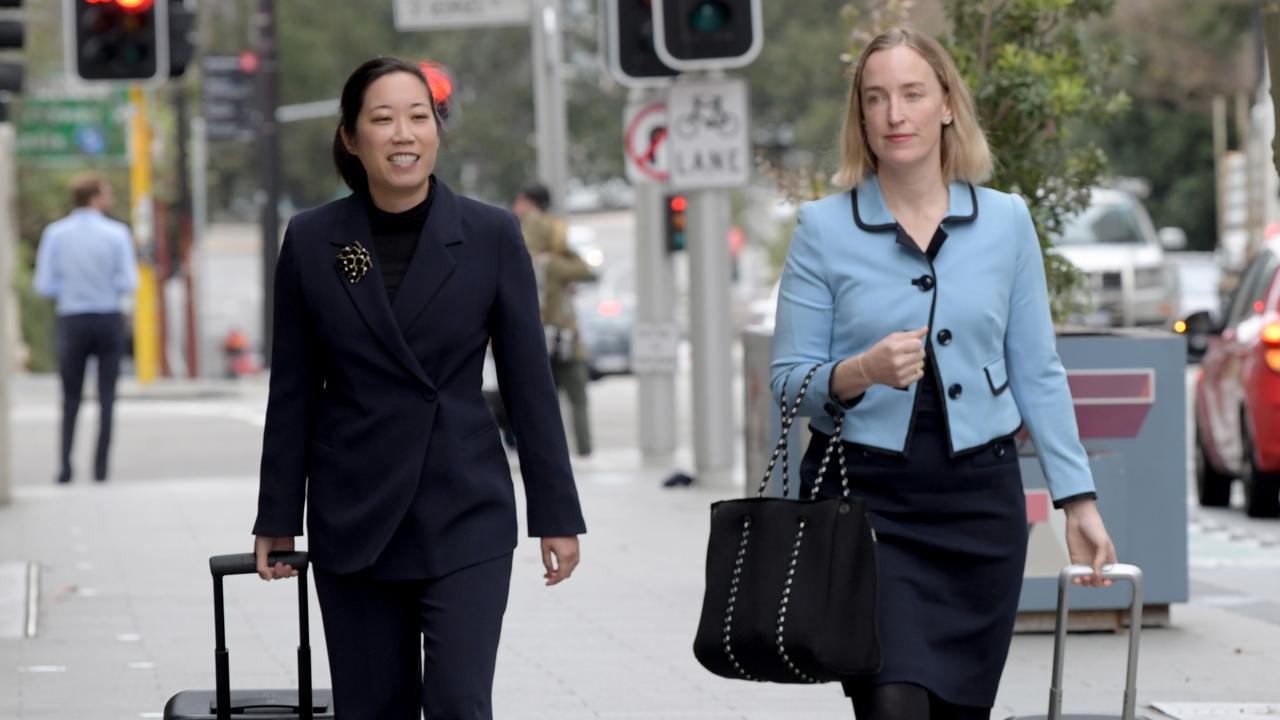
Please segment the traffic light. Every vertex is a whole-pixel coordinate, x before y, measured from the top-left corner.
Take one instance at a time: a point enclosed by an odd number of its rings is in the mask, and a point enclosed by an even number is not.
[[[664,85],[666,80],[679,73],[663,63],[656,54],[653,14],[653,0],[607,0],[607,36],[604,42],[609,54],[609,68],[617,80],[627,86],[638,87]]]
[[[170,75],[169,53],[168,0],[65,0],[65,46],[67,65],[75,76],[85,81],[160,81]]]
[[[6,102],[9,95],[21,93],[24,75],[24,65],[19,54],[9,58],[0,59],[0,104]],[[21,50],[24,44],[24,25],[19,15],[12,18],[0,19],[0,50]],[[0,0],[0,8],[21,8],[21,0]]]
[[[655,48],[658,56],[666,65],[681,71],[728,69],[748,65],[759,55],[763,42],[761,0],[654,0]]]
[[[194,55],[196,39],[196,14],[193,0],[168,0],[168,43],[169,67],[168,76],[172,78],[181,77]]]
[[[687,198],[683,195],[672,195],[667,197],[666,204],[666,229],[667,249],[670,253],[684,250],[686,246],[686,213],[688,205]]]
[[[452,128],[456,123],[457,109],[453,100],[456,81],[450,70],[444,64],[430,60],[423,60],[418,64],[428,82],[437,115]]]

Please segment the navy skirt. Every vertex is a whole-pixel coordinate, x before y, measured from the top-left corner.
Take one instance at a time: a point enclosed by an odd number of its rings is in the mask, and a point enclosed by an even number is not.
[[[940,411],[919,404],[907,456],[900,458],[844,445],[852,494],[865,498],[878,541],[880,635],[884,662],[879,673],[844,685],[850,695],[862,684],[913,683],[956,705],[992,707],[1010,646],[1026,557],[1028,526],[1015,442],[1011,439],[998,441],[977,452],[949,458],[945,421]],[[800,468],[803,489],[811,488],[830,437],[815,431]],[[819,490],[822,497],[841,495],[838,464],[833,456]]]

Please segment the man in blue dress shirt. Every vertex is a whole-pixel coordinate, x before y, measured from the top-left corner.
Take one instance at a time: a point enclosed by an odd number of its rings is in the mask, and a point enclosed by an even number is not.
[[[88,356],[97,357],[100,420],[94,467],[94,480],[103,481],[107,479],[114,396],[125,337],[121,298],[136,289],[138,280],[133,242],[128,226],[105,215],[114,200],[110,186],[102,176],[87,173],[72,180],[71,193],[75,208],[69,215],[49,225],[43,233],[37,257],[33,285],[37,293],[56,300],[57,325],[56,344],[63,395],[63,418],[61,436],[61,465],[56,481],[67,484],[72,478],[71,452]]]

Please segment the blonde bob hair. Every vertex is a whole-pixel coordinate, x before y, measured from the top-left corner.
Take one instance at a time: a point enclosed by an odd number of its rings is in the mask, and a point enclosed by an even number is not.
[[[941,164],[945,183],[960,180],[979,185],[991,177],[993,161],[985,135],[976,114],[971,96],[950,55],[934,38],[911,29],[899,27],[891,29],[877,36],[864,50],[858,60],[850,89],[842,134],[842,162],[835,181],[841,185],[857,187],[878,170],[878,162],[866,139],[861,94],[864,70],[869,57],[876,52],[898,46],[906,46],[917,52],[932,68],[945,95],[949,98],[953,121],[950,125],[944,125],[941,140]]]

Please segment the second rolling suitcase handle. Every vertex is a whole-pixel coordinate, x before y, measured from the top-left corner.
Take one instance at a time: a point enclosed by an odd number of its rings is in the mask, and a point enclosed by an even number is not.
[[[1130,632],[1122,719],[1134,720],[1136,708],[1136,677],[1143,602],[1143,572],[1136,565],[1118,564],[1103,566],[1102,578],[1110,580],[1127,580],[1132,584],[1133,594],[1130,609]],[[1071,565],[1064,568],[1059,575],[1052,678],[1050,693],[1048,720],[1060,720],[1062,716],[1062,682],[1068,607],[1067,592],[1072,578],[1093,575],[1093,568],[1085,565]]]
[[[215,698],[217,720],[231,720],[232,709],[230,695],[229,656],[225,638],[224,604],[222,579],[225,575],[256,574],[256,557],[252,553],[212,556],[209,561],[214,584],[216,693]],[[299,668],[298,709],[300,720],[313,720],[309,634],[307,585],[308,556],[306,552],[273,552],[268,555],[268,564],[283,563],[297,570],[300,628],[298,655]]]

